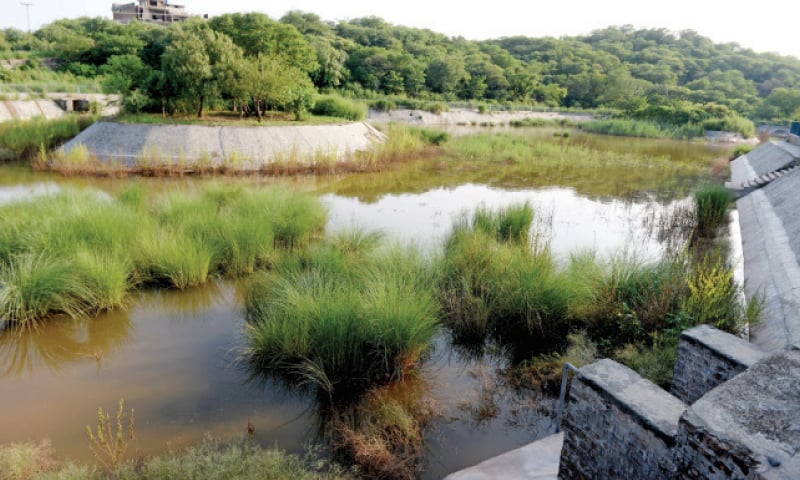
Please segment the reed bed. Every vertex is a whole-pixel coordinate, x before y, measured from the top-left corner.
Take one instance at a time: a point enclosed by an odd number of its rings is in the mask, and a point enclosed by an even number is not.
[[[0,319],[21,326],[32,325],[49,315],[64,314],[75,317],[123,306],[132,288],[147,285],[183,289],[205,283],[211,275],[239,276],[249,274],[260,268],[269,268],[283,252],[306,246],[322,229],[326,218],[325,210],[313,196],[280,189],[257,190],[211,186],[196,192],[169,193],[149,200],[142,189],[136,186],[113,198],[103,194],[70,191],[25,202],[17,202],[0,208]]]

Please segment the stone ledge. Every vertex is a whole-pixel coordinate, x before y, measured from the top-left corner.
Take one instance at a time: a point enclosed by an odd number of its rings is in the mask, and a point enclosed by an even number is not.
[[[637,373],[625,366],[608,359],[603,359],[580,369],[578,376],[580,380],[622,411],[629,415],[649,429],[669,445],[673,444],[679,420],[687,408],[685,404],[656,385],[642,377]]]
[[[701,325],[682,332],[680,340],[689,342],[693,344],[707,347],[710,352],[724,359],[734,363],[746,369],[765,357],[766,353],[754,345],[740,338],[707,325]]]
[[[706,432],[719,444],[728,445],[731,450],[750,452],[756,462],[761,465],[761,471],[790,462],[800,449],[800,351],[789,349],[758,362],[749,369],[713,390],[696,402],[681,419],[682,428],[688,427]]]

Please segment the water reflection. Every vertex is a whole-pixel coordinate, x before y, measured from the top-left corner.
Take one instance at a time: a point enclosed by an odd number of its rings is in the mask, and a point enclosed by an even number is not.
[[[107,355],[111,355],[127,341],[133,330],[133,325],[126,312],[120,311],[107,314],[102,318],[89,318],[76,320],[65,318],[48,319],[48,324],[34,328],[20,329],[10,327],[0,330],[0,361],[3,376],[11,376],[34,375],[38,369],[44,368],[54,371],[59,371],[67,364],[80,361],[94,361],[99,369]]]

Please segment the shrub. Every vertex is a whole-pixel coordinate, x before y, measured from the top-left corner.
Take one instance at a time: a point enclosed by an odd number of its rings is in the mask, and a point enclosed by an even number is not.
[[[366,106],[359,102],[336,95],[326,95],[320,97],[315,100],[314,105],[311,109],[311,112],[316,115],[322,115],[343,118],[354,121],[359,121],[366,118],[367,110]]]
[[[387,112],[397,108],[397,104],[393,100],[384,98],[379,99],[375,100],[370,103],[371,108],[375,109],[375,110],[383,112]]]

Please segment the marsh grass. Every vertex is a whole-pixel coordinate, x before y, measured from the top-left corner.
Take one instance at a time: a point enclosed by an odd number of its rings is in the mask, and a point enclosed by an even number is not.
[[[142,187],[130,187],[115,198],[100,194],[69,191],[0,207],[0,319],[10,323],[29,326],[47,316],[64,314],[74,317],[124,306],[131,289],[144,285],[183,289],[202,284],[213,274],[245,275],[274,264],[284,251],[304,248],[320,233],[326,220],[326,211],[314,196],[281,189],[256,190],[212,185],[194,192],[170,193],[148,199]]]
[[[312,108],[311,112],[316,115],[342,118],[353,121],[360,121],[367,117],[367,106],[360,102],[337,95],[323,95],[316,99]]]
[[[369,234],[343,234],[320,246],[298,261],[283,265],[270,274],[257,275],[246,290],[245,300],[248,317],[247,336],[248,344],[242,357],[258,369],[270,370],[313,385],[332,396],[351,394],[377,384],[383,384],[402,377],[414,368],[438,331],[438,307],[433,290],[434,284],[429,268],[422,264],[421,255],[395,249],[374,251],[375,237]]]
[[[357,466],[361,474],[367,478],[415,479],[423,467],[424,437],[432,422],[439,414],[437,404],[429,398],[430,385],[417,375],[398,382],[370,389],[355,405],[334,409],[329,422],[332,427],[330,436],[335,456]]]

